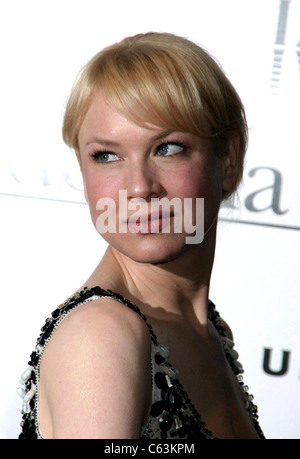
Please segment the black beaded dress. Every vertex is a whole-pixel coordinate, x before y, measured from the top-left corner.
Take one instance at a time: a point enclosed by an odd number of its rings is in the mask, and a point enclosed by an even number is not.
[[[149,439],[155,438],[160,439],[214,439],[213,435],[202,420],[201,415],[197,412],[180,382],[179,373],[168,360],[169,353],[167,348],[158,342],[151,326],[138,307],[122,296],[109,290],[104,290],[99,287],[86,288],[75,294],[55,310],[42,328],[34,351],[31,355],[28,368],[21,377],[21,383],[24,387],[17,390],[23,399],[22,415],[20,439],[43,439],[38,420],[38,394],[40,361],[46,346],[55,330],[66,316],[75,308],[84,303],[102,298],[113,298],[136,312],[147,324],[151,338],[152,401],[152,407],[148,420],[141,429],[140,438]],[[244,385],[242,376],[243,368],[237,360],[239,354],[233,349],[234,344],[227,336],[218,312],[217,312],[213,303],[209,300],[209,318],[218,332],[221,339],[226,357],[240,385],[248,414],[252,421],[259,438],[263,439],[264,435],[258,423],[257,407],[252,402],[253,397],[248,394],[248,387]]]

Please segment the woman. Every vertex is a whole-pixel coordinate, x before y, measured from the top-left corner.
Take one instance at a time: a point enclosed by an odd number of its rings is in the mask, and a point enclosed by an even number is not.
[[[234,350],[231,332],[208,298],[214,255],[218,212],[221,202],[235,191],[241,179],[247,140],[247,126],[241,101],[221,69],[207,53],[189,40],[169,34],[149,33],[128,38],[100,52],[84,68],[73,89],[66,109],[63,132],[65,142],[75,150],[82,172],[85,195],[94,225],[108,243],[107,251],[95,270],[80,290],[56,310],[43,328],[30,362],[30,367],[24,375],[22,438],[264,438],[257,420],[257,412],[241,381],[241,368]]]

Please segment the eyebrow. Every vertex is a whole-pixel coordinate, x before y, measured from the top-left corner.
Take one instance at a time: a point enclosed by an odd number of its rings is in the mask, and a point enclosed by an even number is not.
[[[119,146],[119,143],[104,139],[103,139],[99,137],[95,136],[88,140],[85,145],[88,146],[90,144],[94,143],[98,143],[103,145],[112,146]]]
[[[119,147],[121,145],[117,142],[113,141],[95,136],[94,136],[86,142],[85,146],[87,146],[93,143],[97,143],[102,145],[109,146]],[[175,131],[169,129],[165,130],[164,130],[158,134],[150,138],[149,141],[156,141],[168,136],[169,135]]]

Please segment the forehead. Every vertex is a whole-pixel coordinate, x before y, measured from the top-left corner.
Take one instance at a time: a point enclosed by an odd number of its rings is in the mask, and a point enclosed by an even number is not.
[[[102,91],[98,91],[93,97],[82,123],[79,132],[79,143],[80,147],[92,142],[102,140],[102,143],[110,144],[119,143],[122,139],[136,136],[147,137],[153,139],[167,135],[171,131],[162,127],[156,126],[146,122],[144,127],[134,123],[125,117],[116,109],[111,104],[104,95]]]

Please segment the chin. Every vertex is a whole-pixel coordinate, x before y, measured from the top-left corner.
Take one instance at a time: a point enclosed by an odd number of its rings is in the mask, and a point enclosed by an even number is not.
[[[106,238],[106,241],[116,250],[137,263],[154,264],[160,264],[169,262],[175,260],[188,250],[190,246],[185,244],[185,239],[182,235],[159,234],[155,235],[135,235],[129,238]]]

